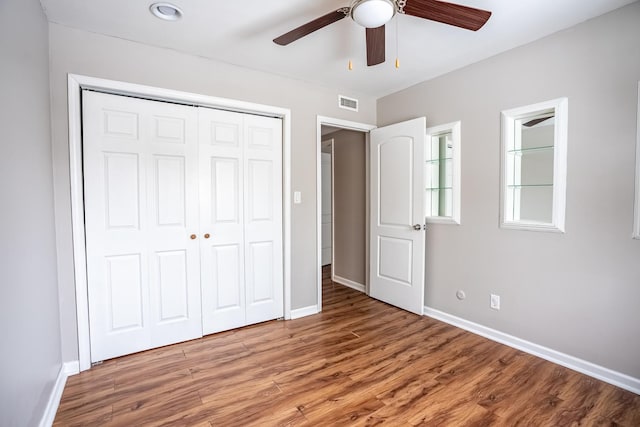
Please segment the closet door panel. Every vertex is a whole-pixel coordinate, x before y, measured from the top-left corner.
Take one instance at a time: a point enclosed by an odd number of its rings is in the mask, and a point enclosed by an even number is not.
[[[109,256],[105,257],[106,277],[107,292],[104,299],[107,305],[108,327],[108,333],[113,334],[137,330],[144,328],[143,316],[145,311],[143,306],[142,265],[142,253]]]
[[[155,201],[156,199],[155,209],[156,223],[158,227],[169,227],[174,226],[184,228],[186,224],[186,196],[187,190],[185,186],[185,160],[184,156],[168,156],[164,155],[160,156],[156,155],[154,158],[154,166],[156,183],[154,191]]]
[[[243,236],[244,201],[242,197],[244,182],[244,170],[242,141],[243,137],[242,114],[204,108],[199,108],[200,208],[200,236],[208,233],[209,237],[200,239],[201,253],[201,270],[203,329],[205,335],[245,325],[245,290]]]
[[[190,235],[197,234],[199,221],[198,202],[198,149],[197,108],[150,101],[143,101],[149,103],[148,132],[146,165],[147,177],[147,201],[149,208],[149,226],[148,241],[150,256],[150,292],[152,331],[152,346],[157,347],[202,336],[199,251],[197,240],[191,240]]]
[[[277,318],[283,317],[282,216],[282,121],[279,119],[246,115],[244,124],[245,134],[244,164],[247,171],[244,189],[245,211],[244,244],[246,264],[246,301],[247,325]]]
[[[107,152],[103,154],[103,167],[105,172],[104,185],[104,190],[106,210],[106,227],[111,230],[122,229],[139,230],[141,201],[140,196],[140,178],[139,156],[137,153]]]
[[[202,260],[203,323],[204,335],[244,326],[245,322],[244,295],[244,284],[242,266],[242,252],[240,246],[232,243],[207,246],[204,250]]]
[[[252,242],[248,250],[249,258],[247,275],[248,277],[248,301],[253,305],[264,303],[271,304],[274,299],[274,293],[276,290],[273,282],[274,276],[273,272],[274,268],[273,261],[274,255],[273,244],[270,240],[265,242]]]
[[[87,269],[92,361],[98,361],[159,346],[195,338],[202,335],[200,300],[198,245],[187,237],[198,225],[197,198],[197,117],[195,108],[86,91],[83,95],[83,143]]]

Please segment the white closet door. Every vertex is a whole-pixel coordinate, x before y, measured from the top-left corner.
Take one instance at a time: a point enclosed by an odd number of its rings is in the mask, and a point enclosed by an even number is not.
[[[91,353],[93,362],[202,336],[201,320],[198,241],[190,239],[189,235],[197,233],[198,220],[197,133],[197,113],[196,108],[85,91],[83,95],[83,136],[85,209]]]
[[[199,109],[201,232],[211,236],[201,242],[203,332],[208,334],[276,318],[283,317],[282,219],[282,135],[281,120],[203,108]]]
[[[245,176],[244,185],[244,194],[245,208],[244,212],[245,224],[244,247],[245,251],[246,311],[246,323],[251,324],[274,319],[283,316],[283,269],[282,246],[282,123],[280,119],[248,115],[244,115],[245,148],[244,153]]]
[[[243,135],[244,131],[242,114],[204,108],[199,108],[200,206],[200,214],[201,232],[211,237],[200,241],[201,253],[201,269],[203,333],[208,334],[243,326],[245,325],[244,234],[243,226],[244,208],[243,192],[244,186]]]

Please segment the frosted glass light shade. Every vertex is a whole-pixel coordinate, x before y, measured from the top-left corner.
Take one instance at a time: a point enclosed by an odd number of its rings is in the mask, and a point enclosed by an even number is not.
[[[385,24],[391,20],[395,14],[396,11],[394,2],[390,0],[361,0],[356,2],[352,7],[351,12],[352,19],[361,26],[368,28],[376,28]]]

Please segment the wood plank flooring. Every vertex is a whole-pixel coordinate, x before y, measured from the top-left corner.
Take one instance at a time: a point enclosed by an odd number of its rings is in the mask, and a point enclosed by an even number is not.
[[[111,360],[68,379],[54,425],[59,426],[91,425],[130,426],[373,426],[377,425],[402,426],[524,425],[529,426],[614,425],[640,427],[640,396],[429,318],[414,315],[369,298],[361,293],[331,282],[329,270],[325,270],[323,284],[323,313],[292,321],[275,321],[209,336],[205,338]]]

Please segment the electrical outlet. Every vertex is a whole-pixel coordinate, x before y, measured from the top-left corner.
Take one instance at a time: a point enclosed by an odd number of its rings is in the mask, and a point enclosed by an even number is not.
[[[490,297],[490,306],[491,308],[496,310],[500,310],[500,297],[499,295],[491,294]]]

